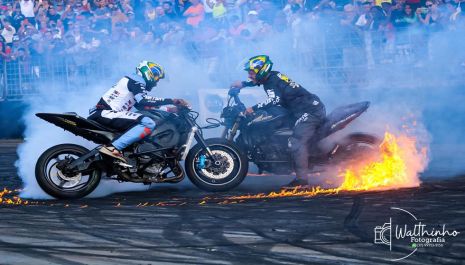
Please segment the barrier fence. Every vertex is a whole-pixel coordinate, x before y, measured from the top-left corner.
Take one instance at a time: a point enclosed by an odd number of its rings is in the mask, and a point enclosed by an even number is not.
[[[334,33],[321,32],[318,36],[299,35],[291,41],[292,49],[283,52],[284,56],[280,61],[304,72],[314,80],[312,84],[339,89],[351,89],[371,86],[374,79],[380,87],[384,81],[386,86],[420,86],[424,85],[431,86],[436,82],[441,86],[446,79],[449,85],[465,83],[465,58],[450,58],[451,66],[446,70],[442,70],[446,76],[434,79],[430,78],[438,75],[435,62],[437,56],[429,48],[429,41],[424,35],[413,32],[400,37],[393,41],[380,40],[380,36],[371,32],[362,32],[336,37]],[[112,67],[115,63],[125,64],[129,55],[112,56],[112,63],[104,63],[107,58],[97,52],[77,54],[69,56],[58,56],[50,55],[32,56],[27,59],[18,58],[3,61],[0,76],[0,100],[20,100],[37,94],[42,86],[64,92],[77,89],[103,77],[113,76]],[[244,49],[239,49],[235,43],[218,42],[219,48],[209,49],[207,45],[191,43],[183,45],[183,52],[205,71],[213,82],[218,83],[217,87],[223,87],[231,81],[236,70],[230,65],[236,65],[244,56]],[[417,44],[421,42],[423,46]]]

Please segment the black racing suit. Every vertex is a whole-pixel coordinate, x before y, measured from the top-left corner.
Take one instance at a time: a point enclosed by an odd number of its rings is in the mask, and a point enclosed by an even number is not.
[[[326,113],[324,105],[317,96],[309,92],[304,88],[279,72],[275,71],[271,71],[263,85],[264,89],[268,96],[267,100],[252,107],[254,111],[265,109],[270,106],[280,105],[289,111],[296,121],[293,130],[293,134],[289,140],[289,145],[291,149],[295,165],[296,177],[305,179],[309,168],[308,159],[309,155],[308,151],[311,139],[314,135],[317,129],[326,117]],[[243,82],[243,86],[254,86],[253,82]]]

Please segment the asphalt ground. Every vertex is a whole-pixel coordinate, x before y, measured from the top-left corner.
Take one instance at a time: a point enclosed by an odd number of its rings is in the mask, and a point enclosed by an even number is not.
[[[267,195],[262,198],[245,198],[240,196],[248,194],[267,193],[279,190],[279,182],[289,181],[281,177],[248,176],[245,182],[234,191],[214,194],[202,192],[191,185],[165,185],[152,188],[148,191],[120,193],[100,198],[65,201],[48,200],[44,201],[31,200],[26,204],[15,205],[5,204],[5,200],[18,194],[14,191],[3,196],[3,202],[0,206],[0,264],[465,264],[465,176],[442,180],[426,180],[420,187],[379,192],[350,192],[315,194],[306,191],[297,196],[273,198]],[[400,224],[414,224],[412,217],[390,207],[398,207],[411,213],[430,228],[454,230],[461,233],[455,236],[448,236],[442,246],[418,247],[413,254],[399,261],[391,261],[409,255],[414,248],[409,244],[392,242],[392,251],[388,245],[374,243],[375,237],[374,228],[382,225],[391,219]],[[16,173],[14,166],[18,141],[1,141],[0,146],[0,186],[12,190],[21,188],[21,182]]]

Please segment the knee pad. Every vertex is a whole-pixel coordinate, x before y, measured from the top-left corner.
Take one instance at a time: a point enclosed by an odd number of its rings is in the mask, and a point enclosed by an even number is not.
[[[153,131],[156,126],[156,124],[151,118],[147,117],[143,117],[140,122],[140,124],[144,126],[146,128],[150,129],[150,131]]]

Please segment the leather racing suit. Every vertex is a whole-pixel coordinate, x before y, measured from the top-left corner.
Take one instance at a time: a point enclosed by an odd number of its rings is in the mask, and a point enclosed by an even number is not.
[[[295,122],[292,135],[289,140],[289,144],[295,165],[295,169],[297,178],[306,178],[309,167],[308,159],[309,155],[309,147],[312,143],[311,141],[317,129],[324,120],[326,116],[325,106],[318,97],[308,91],[300,85],[290,79],[285,75],[277,71],[271,71],[267,78],[262,84],[265,91],[268,97],[266,101],[255,105],[252,107],[254,111],[277,105],[284,107],[290,112],[296,122]],[[259,85],[251,82],[242,82],[243,87]]]

